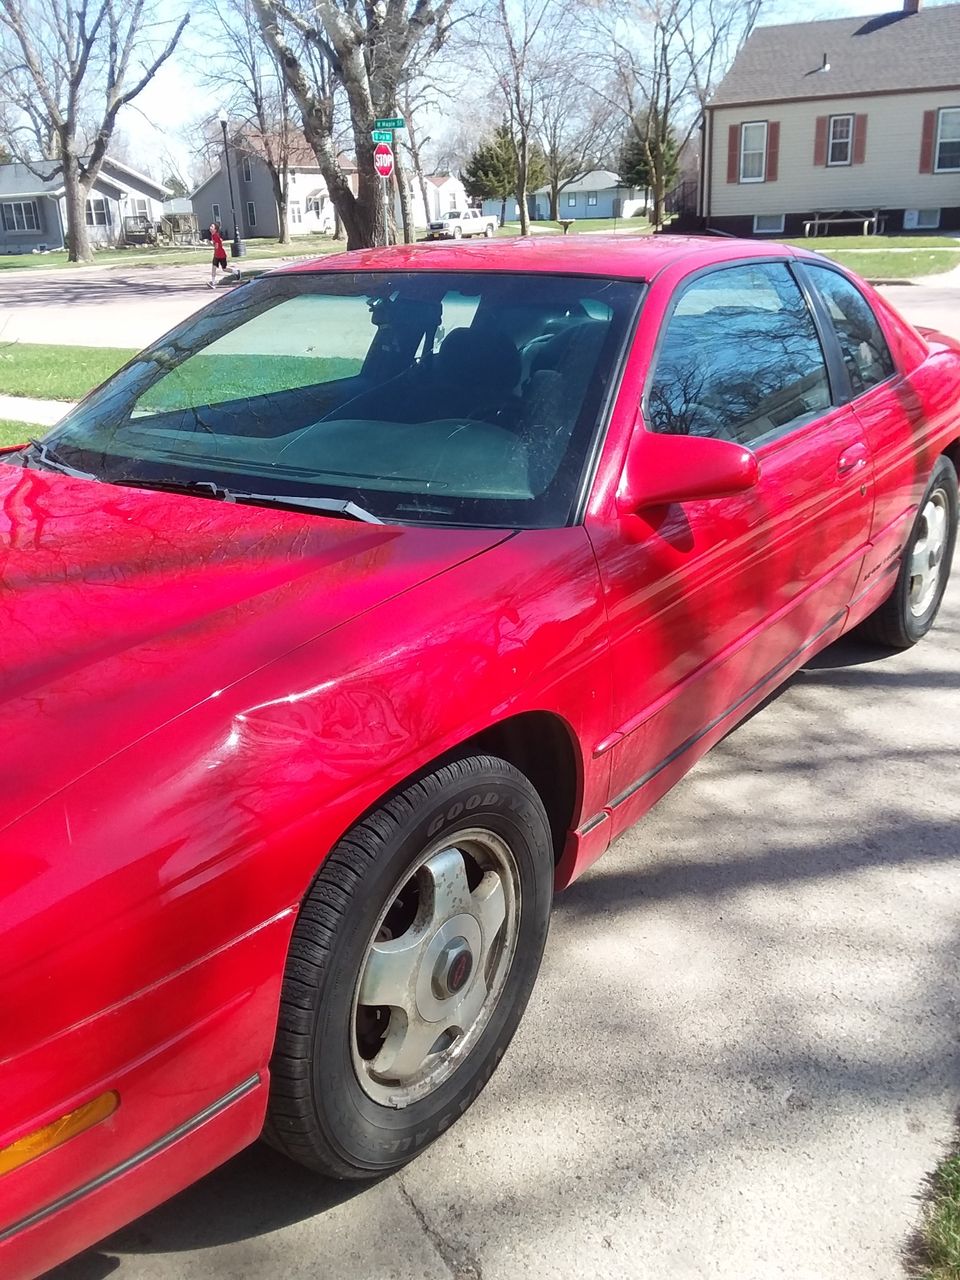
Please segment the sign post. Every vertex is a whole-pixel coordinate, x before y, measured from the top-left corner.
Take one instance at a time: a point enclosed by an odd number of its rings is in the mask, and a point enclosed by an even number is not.
[[[383,204],[384,228],[384,244],[389,244],[389,228],[388,207],[389,185],[394,169],[394,156],[392,148],[388,143],[379,142],[374,150],[374,164],[377,174],[381,177]]]

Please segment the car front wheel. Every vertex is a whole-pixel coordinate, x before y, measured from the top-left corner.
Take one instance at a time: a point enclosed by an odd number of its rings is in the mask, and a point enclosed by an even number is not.
[[[376,1177],[405,1164],[463,1114],[484,1087],[517,1028],[537,975],[547,933],[552,894],[553,858],[549,824],[537,791],[513,766],[494,757],[472,757],[443,767],[393,798],[351,830],[330,853],[304,901],[293,935],[283,986],[265,1137],[292,1158],[331,1177],[357,1179]]]
[[[454,230],[453,234],[455,239],[459,239],[462,238],[462,230],[458,225]]]
[[[956,540],[958,516],[958,483],[956,470],[948,457],[940,456],[936,463],[904,551],[896,585],[892,594],[862,625],[862,631],[869,638],[893,648],[908,648],[921,639],[931,628],[939,610],[949,577]]]

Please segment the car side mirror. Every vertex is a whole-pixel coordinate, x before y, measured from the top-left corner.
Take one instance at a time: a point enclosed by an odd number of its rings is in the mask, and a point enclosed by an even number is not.
[[[754,454],[743,446],[716,438],[652,433],[640,427],[634,434],[617,493],[617,506],[622,515],[635,514],[648,508],[675,503],[718,498],[746,491],[759,481],[759,464]]]

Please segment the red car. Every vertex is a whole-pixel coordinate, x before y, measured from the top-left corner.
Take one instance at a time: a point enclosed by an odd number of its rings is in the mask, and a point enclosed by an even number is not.
[[[541,962],[553,891],[569,884],[733,726],[813,654],[856,625],[887,646],[910,646],[932,626],[945,587],[956,534],[960,423],[960,346],[905,324],[874,291],[819,256],[766,244],[682,238],[553,240],[360,252],[273,274],[234,291],[139,355],[43,438],[0,458],[0,711],[4,752],[0,801],[0,1275],[32,1277],[190,1183],[261,1135],[295,1159],[334,1178],[370,1178],[396,1168],[449,1128],[483,1089],[518,1024]]]

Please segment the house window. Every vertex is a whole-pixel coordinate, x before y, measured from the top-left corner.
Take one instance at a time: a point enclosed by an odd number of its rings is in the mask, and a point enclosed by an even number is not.
[[[577,197],[575,193],[567,194],[567,199],[566,203],[568,208],[576,208],[577,202]]]
[[[765,177],[765,164],[767,137],[767,122],[752,122],[743,124],[741,128],[740,171],[740,183],[763,182]]]
[[[829,117],[828,166],[842,166],[851,164],[852,155],[853,115],[848,114]]]
[[[213,221],[219,223],[221,220],[221,214],[220,205],[216,203],[212,203],[212,215]]]
[[[449,211],[453,212],[457,210],[457,200],[456,193],[451,193],[449,197]]]
[[[294,201],[290,203],[290,220],[291,224],[302,224],[302,215],[300,201]]]
[[[242,168],[243,180],[248,183],[251,182],[252,178],[250,158],[245,155],[242,160]]]
[[[4,229],[9,232],[39,231],[39,219],[36,203],[31,200],[27,201],[4,202],[2,206],[2,217]]]
[[[597,192],[593,191],[588,191],[586,194],[586,200],[587,206],[597,206]]]
[[[903,230],[934,230],[939,228],[941,211],[938,207],[928,209],[905,209],[903,217]]]
[[[252,228],[257,225],[256,216],[255,203],[249,200],[246,205],[247,213],[247,219],[248,225]]]
[[[753,229],[755,234],[782,234],[784,230],[784,214],[759,214],[754,216]]]
[[[129,207],[132,214],[139,216],[149,216],[149,209],[147,199],[134,197],[129,199]]]
[[[106,199],[97,197],[87,199],[86,204],[85,221],[87,226],[109,226],[109,212]]]
[[[936,152],[935,172],[956,171],[960,170],[960,107],[940,109],[939,113]]]

